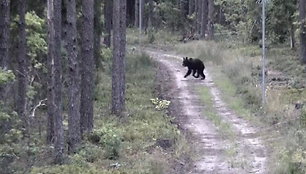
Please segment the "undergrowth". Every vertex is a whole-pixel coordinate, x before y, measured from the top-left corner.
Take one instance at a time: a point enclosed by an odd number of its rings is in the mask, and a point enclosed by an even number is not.
[[[186,141],[175,124],[171,124],[172,118],[166,114],[165,107],[157,109],[150,99],[155,99],[154,92],[154,78],[155,74],[153,64],[147,55],[132,54],[127,56],[126,99],[126,117],[120,119],[110,113],[111,93],[111,71],[108,63],[103,64],[104,66],[103,71],[99,71],[95,95],[95,105],[94,109],[95,115],[95,123],[93,132],[84,138],[83,144],[79,148],[76,154],[72,154],[66,157],[66,162],[62,165],[52,165],[48,159],[48,150],[42,150],[34,154],[33,166],[28,172],[35,174],[41,173],[50,174],[124,174],[132,173],[135,174],[150,174],[171,173],[173,169],[174,161],[188,154],[188,146]],[[22,173],[26,172],[22,169],[16,166],[25,162],[17,159],[14,164],[14,173]],[[161,142],[168,142],[167,146],[163,146]]]
[[[299,62],[296,51],[281,47],[268,49],[267,57],[268,73],[266,96],[267,101],[264,109],[261,104],[261,70],[260,66],[261,54],[261,50],[258,46],[250,45],[245,45],[227,42],[199,41],[194,41],[186,44],[180,44],[175,48],[179,53],[186,56],[199,58],[203,60],[207,69],[213,77],[215,83],[222,92],[222,96],[230,108],[246,119],[251,120],[263,128],[262,133],[266,139],[267,145],[271,150],[271,156],[272,160],[269,164],[269,173],[281,174],[290,173],[298,174],[306,172],[306,126],[306,114],[306,110],[303,106],[306,98],[305,81],[306,74],[304,65]],[[289,82],[284,85],[275,87],[269,73],[275,71],[289,79]]]

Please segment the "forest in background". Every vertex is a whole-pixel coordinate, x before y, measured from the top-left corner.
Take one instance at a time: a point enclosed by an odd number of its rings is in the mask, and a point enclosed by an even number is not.
[[[219,47],[210,42],[219,43],[226,49],[237,49],[241,48],[240,52],[251,57],[260,55],[261,39],[261,1],[249,0],[88,0],[48,0],[47,2],[38,0],[0,0],[0,6],[0,121],[0,165],[4,173],[36,173],[49,171],[55,173],[77,170],[81,173],[91,166],[87,173],[93,172],[150,173],[158,172],[158,167],[162,162],[156,163],[156,159],[149,155],[140,155],[144,147],[163,139],[178,140],[176,146],[187,146],[177,128],[171,124],[171,118],[167,117],[165,109],[157,110],[150,108],[151,102],[141,100],[147,88],[153,89],[153,81],[141,81],[141,75],[146,76],[150,79],[154,76],[153,69],[148,70],[144,75],[142,70],[154,66],[147,56],[129,54],[126,47],[140,44],[135,29],[139,27],[141,17],[144,38],[142,44],[155,45],[162,48],[172,47],[186,41],[188,46],[178,46],[179,52],[187,54],[187,48],[202,49],[206,52],[193,56],[217,57],[214,53],[205,50],[204,46],[212,50]],[[306,49],[305,0],[268,0],[266,21],[267,41],[271,59],[268,66],[298,78],[289,85],[295,90],[294,95],[304,96],[305,78]],[[297,130],[292,133],[299,137],[294,148],[290,149],[286,155],[293,171],[305,171],[305,157],[299,156],[300,161],[295,162],[289,152],[297,155],[305,153],[305,144],[302,139],[305,135],[305,113],[301,113]],[[269,113],[260,109],[260,100],[253,90],[242,88],[239,92],[247,104],[251,105],[254,112]],[[274,125],[282,121],[275,113],[281,114],[283,110],[275,111],[271,108],[271,116],[267,124]],[[185,153],[184,148],[176,147],[176,151],[167,158],[179,158],[181,153]],[[124,162],[136,157],[140,158],[122,167],[115,160],[122,158]],[[243,86],[251,80],[240,77],[239,82],[232,79],[238,86]],[[292,101],[296,107],[303,107],[303,97]],[[195,46],[193,40],[208,40],[207,45]],[[142,159],[148,160],[146,166],[137,166]],[[144,98],[156,98],[153,90]],[[234,76],[238,74],[233,70],[224,73]],[[151,114],[159,118],[152,123]],[[145,103],[142,107],[143,111],[134,106]],[[224,59],[228,54],[218,55]],[[128,117],[132,112],[136,117]],[[257,70],[254,75],[260,76]],[[137,83],[132,79],[140,79]],[[63,164],[57,167],[53,164]],[[109,164],[114,165],[110,170]],[[139,18],[139,11],[143,12]],[[101,155],[104,160],[99,160]]]

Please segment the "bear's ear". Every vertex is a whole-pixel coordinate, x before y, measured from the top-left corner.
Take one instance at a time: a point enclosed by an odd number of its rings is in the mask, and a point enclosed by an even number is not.
[[[191,58],[189,58],[189,61],[194,60]]]

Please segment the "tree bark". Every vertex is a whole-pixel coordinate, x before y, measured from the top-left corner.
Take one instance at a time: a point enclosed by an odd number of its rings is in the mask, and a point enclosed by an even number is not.
[[[94,55],[96,69],[97,68],[101,67],[101,55],[100,57],[101,45],[102,29],[102,25],[103,25],[101,21],[102,11],[101,7],[102,3],[102,1],[100,0],[95,0],[94,3]]]
[[[112,113],[116,114],[118,116],[122,116],[122,112],[124,111],[125,105],[125,60],[126,38],[126,0],[114,0],[114,11],[113,15],[114,27],[113,50],[112,74]]]
[[[306,25],[306,0],[299,0],[299,11],[300,27],[300,56],[301,62],[305,64],[306,62]]]
[[[295,49],[295,28],[293,24],[291,24],[290,31],[290,45],[291,49]]]
[[[188,14],[191,15],[195,12],[195,0],[189,0],[189,7]]]
[[[9,31],[10,23],[10,0],[1,0],[0,3],[0,67],[5,68],[3,69],[8,69],[9,50],[9,43],[10,29]]]
[[[213,40],[214,38],[214,0],[208,0],[208,19],[207,34],[207,39],[209,40]]]
[[[196,20],[195,18],[196,25],[196,29],[197,35],[199,35],[200,37],[201,32],[201,28],[202,12],[202,0],[196,0],[197,5],[196,8]]]
[[[81,130],[82,134],[88,132],[92,131],[93,127],[93,106],[94,84],[94,73],[95,69],[94,62],[94,52],[93,48],[94,44],[94,0],[83,0],[82,3],[82,32],[81,36],[82,44],[81,53],[82,59],[81,68],[82,74],[81,72],[82,77],[81,84],[81,106],[80,110],[81,116]]]
[[[137,29],[139,26],[139,1],[141,0],[135,0],[135,21],[134,19],[135,23],[136,24],[134,24]]]
[[[148,22],[148,28],[153,28],[153,20],[152,22],[153,18],[153,8],[154,8],[153,4],[153,0],[149,0],[148,4],[149,6]]]
[[[203,40],[205,38],[206,30],[207,30],[208,20],[208,2],[207,0],[203,0],[201,5],[202,5],[201,11],[202,9],[201,24],[200,36]]]
[[[48,61],[48,69],[49,73],[48,84],[48,111],[49,117],[48,121],[53,120],[53,124],[48,122],[48,129],[51,128],[48,132],[52,142],[54,141],[54,161],[56,164],[60,164],[63,162],[64,148],[64,132],[63,128],[62,107],[62,78],[61,47],[61,20],[62,0],[48,0]],[[55,135],[52,138],[52,133]],[[53,127],[53,131],[52,129],[51,125]]]
[[[113,2],[109,0],[105,0],[104,10],[105,26],[105,31],[104,44],[108,47],[112,46],[111,45],[111,36],[112,24],[113,6]]]
[[[75,153],[76,148],[81,140],[80,117],[80,76],[79,71],[78,48],[77,34],[76,21],[76,4],[75,0],[65,0],[66,4],[67,12],[67,20],[66,24],[67,32],[67,47],[66,45],[68,56],[68,74],[69,72],[68,79],[68,153]]]
[[[19,20],[18,27],[19,32],[18,35],[19,40],[18,41],[18,46],[17,51],[18,49],[18,56],[17,60],[18,64],[17,73],[17,95],[18,95],[16,103],[17,112],[19,116],[23,121],[24,126],[27,130],[27,119],[26,112],[27,98],[26,94],[27,90],[27,71],[26,42],[25,13],[26,15],[26,0],[19,0],[18,7]]]
[[[179,7],[184,18],[188,15],[188,11],[186,7],[187,7],[187,0],[179,0]]]

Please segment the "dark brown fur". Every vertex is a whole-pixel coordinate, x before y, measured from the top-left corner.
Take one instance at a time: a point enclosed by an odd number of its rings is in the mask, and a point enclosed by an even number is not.
[[[184,77],[185,78],[191,74],[192,73],[194,74],[192,74],[195,78],[199,78],[199,76],[203,77],[200,79],[203,80],[205,79],[204,71],[205,67],[203,62],[199,59],[195,59],[186,57],[187,58],[183,58],[183,64],[181,64],[185,67],[188,67],[188,70]]]

